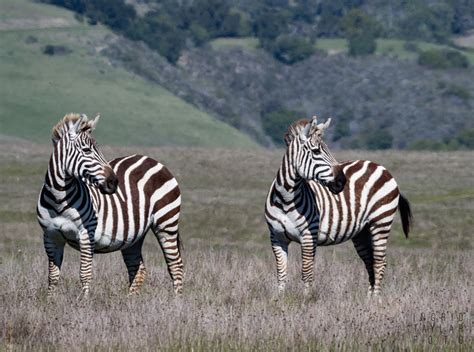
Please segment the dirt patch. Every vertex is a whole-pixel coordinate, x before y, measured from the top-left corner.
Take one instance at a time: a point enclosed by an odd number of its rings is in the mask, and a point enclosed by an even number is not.
[[[466,35],[459,37],[455,38],[454,41],[456,44],[462,47],[470,48],[474,48],[474,30],[469,30]]]

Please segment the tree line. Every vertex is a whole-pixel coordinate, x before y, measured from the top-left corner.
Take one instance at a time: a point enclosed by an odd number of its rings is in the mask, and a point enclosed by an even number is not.
[[[157,51],[173,64],[177,61],[183,49],[190,45],[201,46],[213,39],[221,37],[238,37],[253,36],[258,38],[261,47],[270,53],[279,61],[290,64],[303,60],[314,53],[314,42],[321,37],[344,37],[349,40],[349,55],[366,55],[375,52],[377,37],[398,37],[410,40],[422,40],[436,42],[446,42],[451,35],[463,33],[473,26],[474,9],[467,0],[410,1],[396,0],[389,2],[394,9],[378,9],[376,1],[366,0],[267,0],[256,2],[242,0],[238,1],[206,0],[146,0],[151,9],[143,16],[138,16],[133,6],[121,0],[40,0],[76,11],[78,18],[86,18],[90,24],[102,23],[117,32],[132,40],[143,41],[151,48]]]

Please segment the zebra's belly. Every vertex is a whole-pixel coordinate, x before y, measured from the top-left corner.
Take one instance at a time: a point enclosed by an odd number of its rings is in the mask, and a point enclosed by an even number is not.
[[[140,233],[127,236],[123,234],[119,233],[114,234],[108,233],[95,233],[95,252],[100,253],[107,253],[125,249],[131,247],[141,239],[145,235],[145,231]]]
[[[321,246],[326,246],[338,244],[346,241],[352,238],[360,232],[365,226],[360,225],[350,229],[346,229],[343,231],[337,231],[333,229],[332,231],[328,231],[322,228],[319,229],[318,234],[317,240],[317,244]]]

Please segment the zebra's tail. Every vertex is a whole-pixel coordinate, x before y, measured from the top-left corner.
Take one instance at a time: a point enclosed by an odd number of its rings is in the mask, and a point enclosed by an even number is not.
[[[180,233],[178,230],[177,237],[177,245],[180,252],[182,255],[182,253],[184,249],[183,243],[182,243],[180,235]]]
[[[410,204],[406,198],[400,193],[399,198],[399,202],[398,207],[400,212],[403,230],[405,234],[406,238],[408,238],[408,236],[412,222],[413,218],[412,219],[412,214]]]

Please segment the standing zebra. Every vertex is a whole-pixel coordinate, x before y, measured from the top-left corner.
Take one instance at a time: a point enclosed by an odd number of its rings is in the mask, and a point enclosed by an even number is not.
[[[115,159],[108,163],[99,149],[91,134],[98,121],[98,115],[92,122],[84,115],[68,114],[56,124],[52,131],[52,138],[54,147],[38,202],[37,209],[38,219],[44,233],[44,244],[49,263],[48,284],[48,295],[52,294],[58,284],[65,243],[80,251],[80,278],[83,296],[88,296],[92,274],[92,263],[93,253],[105,253],[121,250],[128,271],[130,287],[128,293],[138,293],[146,275],[141,249],[147,231],[151,228],[161,245],[172,281],[175,293],[181,293],[183,273],[178,226],[181,198],[177,181],[162,164],[146,156],[134,155]]]
[[[384,167],[369,161],[351,161],[338,164],[322,139],[324,131],[330,124],[330,118],[323,124],[317,124],[317,120],[314,116],[312,121],[301,120],[291,125],[285,136],[287,147],[281,166],[267,196],[265,213],[270,232],[272,247],[276,259],[279,290],[284,291],[287,277],[288,244],[292,241],[300,242],[302,251],[302,280],[307,290],[313,279],[313,270],[316,247],[337,244],[352,238],[357,253],[365,264],[369,277],[369,295],[379,295],[386,264],[386,244],[397,208],[400,210],[404,234],[408,236],[411,219],[411,213],[408,201],[401,195],[394,179]]]

